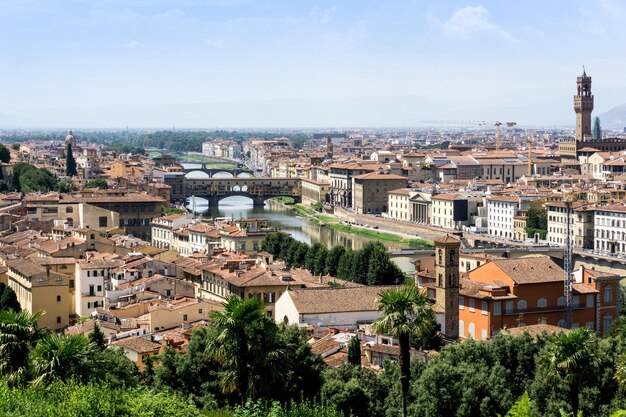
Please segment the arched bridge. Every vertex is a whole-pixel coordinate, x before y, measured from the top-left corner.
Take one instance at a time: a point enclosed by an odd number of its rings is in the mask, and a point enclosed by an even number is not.
[[[185,175],[194,172],[201,172],[208,175],[209,179],[215,176],[215,174],[222,173],[226,173],[230,174],[234,177],[242,176],[240,175],[245,174],[244,177],[248,177],[249,175],[253,175],[254,173],[245,167],[229,168],[209,168],[204,164],[197,164],[198,168],[185,168],[181,171],[185,173]]]
[[[255,205],[263,205],[265,200],[273,197],[284,196],[291,197],[298,202],[301,201],[301,181],[297,178],[224,178],[194,179],[184,178],[185,197],[189,197],[194,196],[204,198],[208,200],[211,206],[218,204],[221,199],[233,196],[246,196],[253,200]]]

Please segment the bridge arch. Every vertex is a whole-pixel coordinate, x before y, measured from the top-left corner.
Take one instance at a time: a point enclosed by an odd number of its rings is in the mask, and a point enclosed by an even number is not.
[[[193,169],[195,170],[191,170],[185,174],[185,178],[190,179],[206,179],[210,178],[210,174],[200,169]]]

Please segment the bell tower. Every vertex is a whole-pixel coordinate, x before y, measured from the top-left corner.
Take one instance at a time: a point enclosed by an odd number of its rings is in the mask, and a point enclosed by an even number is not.
[[[577,77],[577,95],[574,96],[574,109],[576,113],[576,131],[575,135],[577,143],[578,142],[584,141],[586,137],[590,137],[592,135],[591,128],[591,115],[594,105],[594,98],[591,91],[591,77],[587,75],[583,66],[583,72],[582,76]]]
[[[444,319],[442,332],[447,339],[453,340],[458,339],[459,333],[459,291],[460,285],[459,274],[459,256],[461,241],[449,236],[447,236],[434,240],[435,247],[436,304],[444,310]]]

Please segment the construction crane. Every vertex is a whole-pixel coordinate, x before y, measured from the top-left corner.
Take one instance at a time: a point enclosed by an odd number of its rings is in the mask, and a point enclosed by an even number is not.
[[[564,295],[566,299],[565,314],[565,318],[566,328],[571,328],[572,324],[573,292],[573,281],[572,270],[573,266],[572,262],[573,248],[573,240],[571,236],[573,216],[572,215],[572,206],[575,199],[575,194],[572,192],[563,196],[563,198],[566,208],[566,236],[564,252],[564,271],[565,275],[564,280]]]
[[[532,176],[532,140],[530,136],[528,136],[527,139],[527,148],[528,153],[527,158],[527,176],[530,177]]]
[[[442,121],[425,121],[421,123],[426,123],[442,125],[454,124],[455,125],[466,125],[489,126],[495,126],[495,141],[496,151],[500,151],[500,141],[501,131],[500,126],[505,124],[508,128],[517,125],[517,122],[510,122],[488,121],[465,121],[447,120]]]

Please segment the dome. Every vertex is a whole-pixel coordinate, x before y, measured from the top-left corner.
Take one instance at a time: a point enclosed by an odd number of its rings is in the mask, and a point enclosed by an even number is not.
[[[68,134],[65,139],[66,142],[74,141],[74,138],[72,130],[70,130],[69,129]]]

